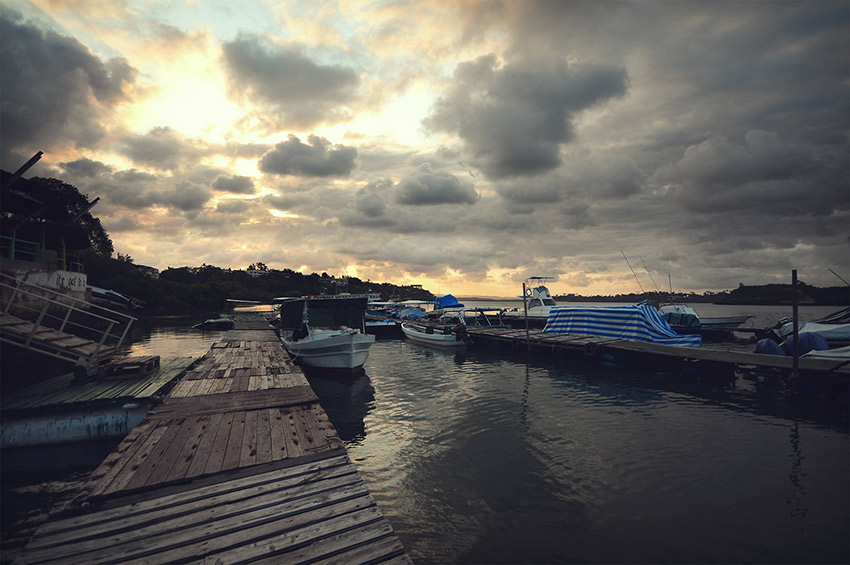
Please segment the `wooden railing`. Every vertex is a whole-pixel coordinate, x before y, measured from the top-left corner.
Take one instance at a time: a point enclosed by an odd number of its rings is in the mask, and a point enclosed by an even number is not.
[[[114,353],[126,340],[131,326],[136,318],[120,312],[89,303],[61,292],[0,273],[0,310],[3,314],[4,322],[0,329],[0,340],[38,352],[70,361],[85,367],[88,373],[97,370],[98,363],[107,354]],[[89,342],[82,347],[78,339],[75,346],[62,346],[63,340],[57,333],[82,338]],[[26,320],[27,324],[15,323],[15,320]]]

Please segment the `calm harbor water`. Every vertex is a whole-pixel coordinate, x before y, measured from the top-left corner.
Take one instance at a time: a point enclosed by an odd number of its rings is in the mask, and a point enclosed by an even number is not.
[[[745,378],[697,381],[635,369],[608,371],[586,365],[473,347],[463,352],[445,352],[395,339],[376,341],[362,375],[350,381],[311,375],[311,382],[376,500],[416,563],[845,563],[850,559],[850,449],[847,406],[788,394],[780,387]],[[221,333],[190,330],[194,320],[176,318],[140,326],[131,354],[203,355]],[[764,320],[753,327],[768,326],[791,309],[753,307]],[[64,487],[79,479],[77,470],[49,478]],[[836,308],[801,310],[801,319],[811,319]],[[728,316],[730,308],[706,305]]]

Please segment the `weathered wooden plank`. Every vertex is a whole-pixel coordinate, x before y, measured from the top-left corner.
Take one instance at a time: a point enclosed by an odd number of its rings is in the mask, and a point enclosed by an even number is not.
[[[280,408],[270,408],[268,410],[270,425],[271,459],[276,460],[284,459],[287,455],[286,440],[285,436],[287,432],[284,422],[285,415]]]
[[[133,476],[124,486],[124,488],[130,490],[142,487],[147,483],[148,479],[154,472],[157,468],[170,463],[165,460],[165,455],[172,446],[175,439],[181,432],[186,419],[182,418],[162,424],[161,427],[165,428],[165,432],[158,441],[150,453],[138,466]]]
[[[247,467],[253,465],[257,462],[257,432],[258,410],[252,410],[245,413],[245,424],[243,433],[242,446],[238,466],[241,467]]]
[[[169,440],[155,468],[143,485],[148,486],[182,478],[185,468],[179,471],[174,469],[181,457],[187,457],[183,453],[187,443],[193,444],[196,430],[204,429],[199,417],[187,417],[179,426],[179,431],[173,438]],[[167,440],[164,436],[161,443]]]
[[[177,414],[185,416],[191,414],[197,415],[228,411],[261,409],[273,406],[284,406],[316,402],[318,399],[310,387],[291,387],[286,389],[275,389],[264,391],[249,391],[238,393],[169,399],[150,413],[150,417],[154,419],[169,418]]]
[[[109,494],[122,490],[133,477],[149,455],[155,448],[157,443],[166,432],[167,426],[156,426],[149,433],[142,444],[139,448],[110,483],[92,492],[92,496]]]
[[[222,470],[232,469],[238,467],[241,454],[242,440],[246,415],[244,411],[239,411],[234,414],[231,426],[231,431],[225,451],[223,455]]]
[[[154,422],[144,419],[140,424],[130,431],[115,450],[109,454],[106,458],[91,474],[83,490],[90,492],[92,496],[101,494],[117,475],[129,464],[136,452],[141,448],[145,441],[156,426]]]
[[[377,563],[404,553],[403,546],[394,534],[391,526],[385,521],[377,521],[365,526],[343,532],[330,537],[320,539],[302,549],[257,561],[259,563],[280,563],[282,558],[291,563],[300,563],[304,562],[317,563],[328,565],[347,565],[355,563]]]
[[[100,550],[106,547],[129,544],[147,537],[165,535],[192,527],[202,527],[217,522],[227,528],[223,520],[239,519],[260,521],[275,516],[295,515],[314,509],[368,495],[368,491],[356,472],[337,474],[327,473],[319,480],[303,484],[303,478],[297,477],[282,481],[262,484],[207,498],[200,498],[166,508],[161,512],[136,513],[133,508],[120,507],[128,512],[124,515],[115,515],[113,519],[82,525],[40,537],[28,547],[34,559],[44,558],[59,548],[63,555],[73,555]]]
[[[296,457],[304,455],[304,451],[299,438],[299,432],[294,413],[297,407],[281,409],[283,428],[284,426],[284,437],[286,457]]]
[[[213,446],[218,434],[224,415],[220,413],[205,416],[208,420],[203,428],[200,432],[201,436],[191,457],[192,459],[185,473],[185,477],[194,477],[203,474],[206,465],[212,451]]]
[[[200,486],[177,490],[168,494],[155,494],[169,489],[150,490],[142,496],[119,499],[129,501],[123,504],[89,513],[54,519],[42,525],[38,532],[39,536],[33,541],[34,547],[53,545],[39,541],[41,535],[52,536],[63,532],[74,531],[81,537],[89,534],[83,532],[108,531],[109,525],[120,519],[134,519],[141,523],[147,516],[157,516],[167,513],[178,513],[180,505],[195,505],[206,502],[211,505],[228,503],[231,499],[255,494],[278,487],[285,489],[297,485],[348,476],[354,483],[359,479],[356,470],[344,453],[337,451],[331,455],[323,458],[272,469],[264,472],[231,478],[223,482],[210,479],[192,481]],[[98,530],[84,530],[102,526],[107,528]]]
[[[257,444],[256,463],[265,463],[272,460],[272,448],[271,443],[272,425],[269,416],[269,412],[266,408],[258,411],[257,416]]]
[[[237,561],[249,561],[277,556],[277,563],[298,563],[298,558],[289,559],[285,550],[296,551],[306,547],[315,542],[343,532],[348,529],[367,526],[379,522],[383,517],[375,506],[362,506],[361,498],[338,506],[340,508],[330,507],[309,513],[314,522],[309,525],[302,525],[304,520],[286,519],[271,525],[275,527],[256,528],[267,535],[271,533],[273,537],[262,538],[254,534],[248,539],[236,537],[236,541],[241,539],[241,546],[231,552],[224,552],[216,556],[224,562]],[[212,547],[210,553],[214,554],[215,546],[221,546],[222,542],[233,541],[233,536],[222,536],[222,540],[215,540],[216,544]],[[185,551],[175,557],[179,559],[189,557]],[[357,508],[352,512],[351,507]]]
[[[285,533],[271,539],[280,543],[307,544],[319,537],[364,523],[380,519],[380,513],[367,493],[361,496],[333,504],[324,504],[317,508],[295,514],[289,509],[279,512],[266,509],[257,517],[242,515],[230,520],[221,520],[196,528],[192,528],[176,533],[166,533],[167,539],[149,537],[132,547],[124,548],[118,546],[92,554],[96,558],[112,553],[113,558],[123,563],[144,563],[151,555],[159,562],[173,562],[202,559],[207,555],[237,545],[242,545],[237,554],[240,560],[259,557],[268,550],[267,538],[272,535]],[[257,546],[261,546],[260,552],[250,550]]]
[[[207,474],[219,472],[222,468],[224,456],[231,431],[234,412],[229,412],[224,415],[216,432],[216,436],[211,448],[209,457],[204,468],[204,474]]]

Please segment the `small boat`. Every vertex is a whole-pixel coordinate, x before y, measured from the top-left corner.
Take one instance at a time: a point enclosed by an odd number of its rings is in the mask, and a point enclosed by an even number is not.
[[[282,342],[292,358],[303,366],[317,369],[350,372],[360,369],[368,357],[370,347],[375,341],[375,336],[366,333],[365,324],[366,296],[345,295],[340,297],[330,296],[307,297],[282,303],[280,310],[280,329]]]
[[[658,311],[673,329],[688,328],[716,328],[731,329],[739,326],[754,316],[749,315],[718,317],[702,317],[691,307],[687,305],[679,303],[673,303],[659,306]]]
[[[801,324],[798,329],[799,333],[809,332],[819,335],[825,339],[831,349],[846,346],[850,343],[850,307],[848,307],[824,317],[806,322]],[[793,333],[793,320],[787,319],[782,319],[780,323],[779,333],[782,338],[786,338]]]
[[[401,326],[402,331],[407,338],[412,341],[421,344],[443,348],[456,348],[465,347],[466,343],[463,338],[465,332],[454,331],[453,326],[446,326],[438,327],[427,325],[421,325],[408,322],[403,322]]]
[[[194,329],[198,329],[204,331],[226,331],[234,328],[234,320],[230,317],[221,316],[223,317],[208,319],[191,327]]]
[[[433,304],[433,309],[427,314],[431,318],[438,318],[443,315],[450,312],[457,312],[463,309],[465,306],[457,300],[457,298],[450,294],[448,294],[441,297],[436,298]]]
[[[548,289],[543,283],[553,278],[538,276],[528,278],[524,284],[524,296],[520,296],[524,301],[524,308],[505,311],[502,315],[504,320],[511,325],[525,324],[527,318],[529,325],[542,327],[546,324],[551,308],[557,306]]]
[[[93,283],[89,283],[86,289],[90,296],[89,301],[93,304],[109,309],[121,312],[127,312],[139,308],[144,307],[145,302],[130,296],[121,294],[111,289]]]

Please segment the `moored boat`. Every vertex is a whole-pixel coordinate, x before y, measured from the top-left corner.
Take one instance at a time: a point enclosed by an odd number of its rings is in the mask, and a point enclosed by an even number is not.
[[[553,277],[537,276],[526,280],[524,284],[524,295],[519,297],[525,301],[523,310],[515,309],[503,312],[502,316],[506,323],[514,325],[527,323],[532,326],[545,326],[551,309],[557,305],[548,288],[543,284]]]
[[[466,343],[463,338],[463,332],[455,332],[451,326],[445,326],[439,327],[422,325],[406,322],[401,324],[402,331],[407,338],[412,341],[421,344],[443,348],[456,348],[465,347]]]
[[[303,366],[319,369],[351,372],[361,368],[368,357],[370,347],[375,341],[375,336],[366,334],[365,321],[366,297],[348,296],[343,297],[320,296],[283,302],[280,309],[280,329],[282,342],[292,358]]]

